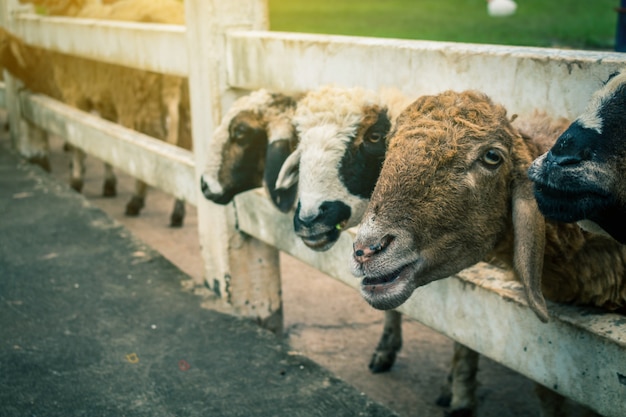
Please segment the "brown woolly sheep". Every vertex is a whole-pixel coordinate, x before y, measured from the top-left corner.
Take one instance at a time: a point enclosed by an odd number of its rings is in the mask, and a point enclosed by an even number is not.
[[[577,222],[582,227],[589,231],[608,234],[620,242],[626,244],[626,198],[626,110],[626,68],[618,73],[612,75],[606,83],[593,95],[586,109],[568,128],[559,138],[551,150],[535,160],[529,170],[529,176],[535,184],[535,195],[541,212],[547,217],[558,221]]]
[[[480,261],[496,260],[510,266],[526,288],[529,305],[541,320],[548,320],[548,312],[542,293],[552,301],[593,305],[611,309],[623,307],[626,303],[626,247],[605,237],[586,233],[575,225],[546,221],[538,210],[526,171],[533,160],[550,146],[549,138],[564,130],[568,123],[562,120],[547,126],[544,119],[530,136],[522,135],[507,118],[505,108],[495,104],[485,95],[476,91],[456,92],[448,91],[438,95],[419,98],[400,115],[390,138],[387,156],[370,202],[355,239],[352,260],[352,273],[362,278],[361,293],[370,304],[379,309],[395,308],[409,298],[415,289],[432,281],[445,278]],[[538,134],[543,126],[544,135]]]

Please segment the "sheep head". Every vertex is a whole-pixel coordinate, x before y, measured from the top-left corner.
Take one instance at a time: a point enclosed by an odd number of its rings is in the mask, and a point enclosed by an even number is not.
[[[525,173],[532,160],[532,155],[524,139],[511,125],[502,106],[493,104],[485,94],[470,91],[459,93],[449,91],[436,96],[425,96],[418,99],[399,116],[390,136],[386,159],[354,243],[352,270],[356,276],[362,277],[361,294],[375,308],[392,309],[406,301],[416,288],[449,276],[493,255],[509,251],[509,261],[525,287],[530,306],[542,320],[547,320],[547,309],[540,288],[540,281],[545,241],[545,223],[536,206],[532,193],[532,186]]]
[[[292,186],[298,182],[298,200],[294,216],[294,231],[309,248],[322,252],[332,247],[339,237],[342,230],[357,224],[363,214],[381,168],[386,148],[386,137],[390,128],[389,112],[376,93],[359,88],[345,88],[326,86],[307,94],[298,104],[294,119],[300,140],[298,147],[283,165],[276,184],[279,189]]]
[[[610,78],[608,82],[594,94],[583,114],[577,118],[559,138],[550,151],[536,159],[529,169],[529,176],[535,184],[535,195],[542,213],[548,218],[565,222],[578,222],[585,230],[610,235],[621,243],[626,243],[626,224],[623,220],[626,216],[626,131],[626,69]]]
[[[230,109],[214,132],[208,151],[208,163],[201,180],[201,189],[206,198],[218,204],[227,204],[239,193],[265,185],[274,204],[282,211],[288,211],[293,206],[296,191],[295,187],[277,191],[274,186],[276,177],[284,161],[296,147],[297,137],[291,120],[296,102],[292,97],[263,90],[259,90],[237,100]]]

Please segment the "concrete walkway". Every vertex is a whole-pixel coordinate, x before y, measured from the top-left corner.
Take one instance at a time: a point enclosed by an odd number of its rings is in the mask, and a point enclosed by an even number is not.
[[[85,199],[37,168],[23,162],[11,151],[0,146],[0,416],[91,416],[211,416],[318,416],[322,417],[396,415],[301,355],[290,354],[288,347],[270,333],[259,328],[252,322],[200,307],[201,299],[183,289],[181,283],[189,278],[166,259],[136,239],[123,227],[89,204]]]

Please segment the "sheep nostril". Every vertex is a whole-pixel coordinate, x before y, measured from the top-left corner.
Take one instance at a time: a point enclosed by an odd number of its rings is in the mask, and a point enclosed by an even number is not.
[[[391,244],[395,238],[395,236],[391,235],[388,234],[383,237],[380,242],[380,250],[384,249],[390,245],[388,244]]]

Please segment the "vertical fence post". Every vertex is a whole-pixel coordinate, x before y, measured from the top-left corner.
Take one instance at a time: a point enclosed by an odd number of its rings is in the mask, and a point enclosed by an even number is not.
[[[10,75],[7,71],[3,71],[3,75],[6,88],[6,102],[8,121],[10,128],[10,134],[12,147],[18,151],[23,157],[49,171],[50,170],[49,157],[49,147],[47,133],[41,129],[27,122],[21,115],[21,108],[19,96],[19,92],[23,85],[19,80]],[[11,32],[13,28],[13,17],[14,13],[21,9],[30,8],[30,5],[23,5],[19,4],[18,0],[0,0],[0,24]]]
[[[231,305],[236,314],[254,318],[264,326],[276,332],[281,332],[283,323],[278,250],[238,231],[236,223],[236,210],[232,203],[226,206],[216,205],[200,197],[197,204],[199,234],[205,268],[206,285]],[[196,167],[196,178],[199,193],[199,179],[206,162],[206,150],[213,131],[221,120],[223,107],[235,96],[227,84],[225,61],[225,33],[229,30],[268,30],[267,0],[185,0],[189,64],[189,80],[192,117],[193,143]]]

